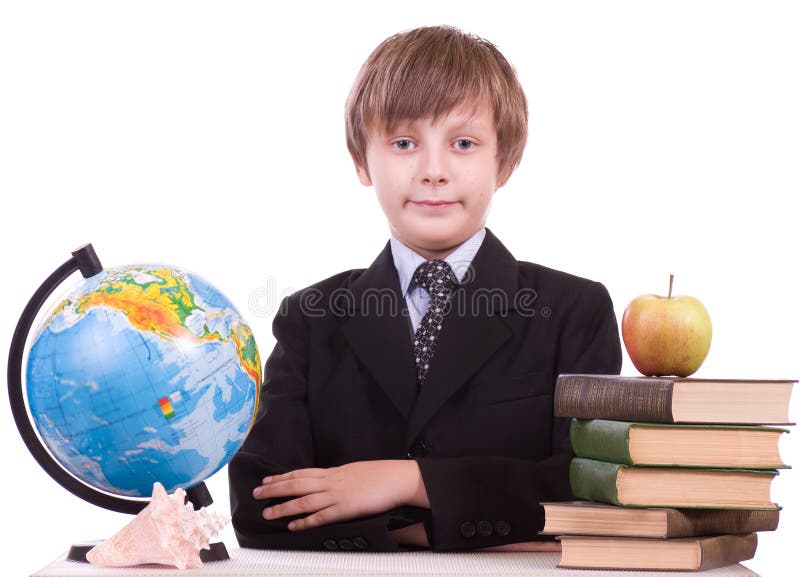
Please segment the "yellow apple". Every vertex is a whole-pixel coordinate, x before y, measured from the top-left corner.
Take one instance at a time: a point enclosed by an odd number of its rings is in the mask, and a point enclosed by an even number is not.
[[[676,375],[684,378],[697,371],[707,356],[710,347],[712,334],[711,319],[704,305],[696,298],[689,296],[672,296],[672,287],[674,275],[670,275],[669,294],[665,297],[652,294],[638,296],[627,306],[622,319],[622,335],[625,346],[634,365],[643,375],[650,376]]]

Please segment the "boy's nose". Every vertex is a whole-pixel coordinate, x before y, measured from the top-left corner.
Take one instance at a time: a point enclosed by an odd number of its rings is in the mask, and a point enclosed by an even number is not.
[[[420,176],[424,185],[440,186],[449,183],[449,177],[447,173],[446,159],[440,151],[434,150],[430,150],[424,155],[424,159],[420,168]]]

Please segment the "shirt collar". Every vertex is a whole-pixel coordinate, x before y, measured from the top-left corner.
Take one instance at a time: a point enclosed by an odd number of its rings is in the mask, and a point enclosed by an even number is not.
[[[393,259],[400,283],[402,294],[406,295],[413,280],[413,274],[419,266],[427,260],[423,257],[392,236],[390,240]],[[461,282],[480,247],[486,235],[486,229],[482,228],[461,244],[449,255],[444,259],[450,266],[458,281]]]

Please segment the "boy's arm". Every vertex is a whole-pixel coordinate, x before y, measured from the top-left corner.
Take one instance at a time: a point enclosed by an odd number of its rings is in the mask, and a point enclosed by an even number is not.
[[[252,491],[260,485],[265,476],[282,474],[293,470],[315,467],[313,443],[307,406],[306,378],[308,367],[308,327],[299,307],[298,298],[293,295],[284,300],[272,326],[277,345],[267,361],[259,416],[244,444],[228,465],[231,511],[234,530],[241,546],[254,548],[376,550],[386,551],[399,548],[388,532],[389,523],[408,524],[412,519],[404,521],[404,510],[296,532],[289,532],[286,525],[296,517],[268,520],[261,516],[264,508],[288,499],[256,500]]]
[[[539,462],[511,458],[489,457],[435,458],[417,460],[432,509],[424,525],[432,548],[440,550],[488,547],[508,543],[553,539],[537,534],[543,529],[544,515],[540,502],[570,500],[574,498],[569,483],[569,466],[572,456],[569,441],[569,418],[554,418],[550,441],[552,457]],[[618,330],[611,300],[604,286],[598,283],[588,283],[573,302],[566,302],[565,320],[559,335],[555,363],[556,373],[576,373],[619,374],[622,361]],[[532,443],[541,441],[531,438]]]

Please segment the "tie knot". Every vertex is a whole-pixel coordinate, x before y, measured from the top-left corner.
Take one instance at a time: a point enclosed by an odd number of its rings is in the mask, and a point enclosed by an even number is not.
[[[445,298],[452,292],[456,282],[455,278],[449,264],[439,259],[435,259],[421,264],[416,270],[414,274],[414,280],[427,291],[432,298],[437,297]]]

